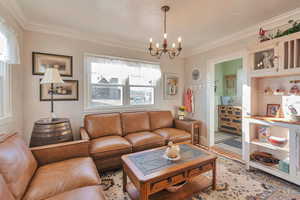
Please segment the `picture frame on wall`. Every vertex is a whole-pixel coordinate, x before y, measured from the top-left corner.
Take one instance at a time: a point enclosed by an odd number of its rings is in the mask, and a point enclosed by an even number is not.
[[[44,53],[37,52],[33,52],[32,55],[32,65],[33,63],[32,70],[32,74],[35,75],[44,75],[45,72],[48,67],[54,67],[58,68],[59,71],[61,76],[68,77],[72,77],[73,75],[73,58],[72,56],[60,55]]]
[[[280,106],[281,108],[280,104],[267,104],[267,117],[277,117],[277,119],[280,115]]]
[[[53,100],[56,101],[78,101],[79,99],[79,84],[78,80],[62,80],[65,82],[61,84],[54,84],[54,91]],[[40,101],[51,101],[51,84],[40,84]]]
[[[165,99],[173,99],[178,97],[179,83],[179,76],[177,74],[171,73],[165,73],[164,76],[164,95]]]

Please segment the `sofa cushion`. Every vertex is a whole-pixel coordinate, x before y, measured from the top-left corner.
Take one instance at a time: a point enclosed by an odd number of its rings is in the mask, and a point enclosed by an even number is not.
[[[121,121],[120,114],[118,113],[113,113],[109,114],[94,114],[85,116],[84,125],[90,137],[93,139],[104,136],[118,135],[122,135]]]
[[[131,113],[122,113],[121,116],[123,132],[125,135],[129,133],[144,131],[149,131],[150,129],[150,125],[149,116],[147,112],[135,112]]]
[[[169,111],[152,111],[148,113],[150,114],[149,115],[150,119],[151,130],[154,130],[162,128],[169,128],[173,127],[173,117],[171,112]]]
[[[14,199],[13,195],[9,189],[2,175],[0,173],[0,195],[1,199],[6,200],[15,200],[15,197]]]
[[[165,143],[165,139],[159,135],[151,132],[140,132],[136,133],[133,133],[129,134],[126,136],[125,137],[133,146],[133,151],[135,152],[157,147],[163,146]]]
[[[167,142],[171,141],[175,143],[182,142],[186,141],[191,140],[191,134],[183,130],[172,128],[165,128],[161,129],[155,130],[155,134],[156,133],[162,136]]]
[[[40,200],[48,198],[64,192],[68,191],[82,187],[96,185],[101,183],[97,170],[94,163],[92,159],[88,157],[81,158],[77,158],[71,159],[64,161],[53,163],[38,168],[32,180],[24,197],[24,200]]]
[[[90,153],[94,159],[104,159],[108,157],[121,155],[129,153],[132,151],[132,146],[127,140],[122,137],[118,136],[105,136],[107,137],[96,138],[98,139],[91,140],[90,149]]]
[[[0,134],[0,172],[5,180],[8,187],[14,196],[17,200],[21,199],[32,177],[35,172],[37,167],[37,163],[31,152],[21,137],[16,134]]]
[[[84,187],[76,189],[66,192],[60,194],[47,199],[48,200],[85,200],[83,199],[90,200],[103,200],[107,199],[105,197],[101,186],[87,186],[89,187]]]

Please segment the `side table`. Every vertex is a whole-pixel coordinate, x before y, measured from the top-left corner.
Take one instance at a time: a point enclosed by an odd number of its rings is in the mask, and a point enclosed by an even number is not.
[[[192,127],[192,144],[200,144],[201,140],[200,142],[201,130],[201,121],[193,119],[188,118],[184,118],[186,119],[180,120],[178,121],[188,122],[186,123],[191,123]]]
[[[73,136],[71,126],[69,119],[61,118],[56,118],[51,121],[44,119],[46,120],[39,120],[35,122],[32,134],[30,143],[30,147],[42,146],[43,145],[54,144],[64,142],[73,141]]]

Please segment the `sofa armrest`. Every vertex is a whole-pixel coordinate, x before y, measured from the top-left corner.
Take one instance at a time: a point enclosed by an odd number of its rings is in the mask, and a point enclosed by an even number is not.
[[[187,120],[189,121],[179,120],[175,119],[175,128],[179,129],[184,130],[192,134],[194,133],[194,129],[196,128],[200,128],[201,123],[199,122],[201,121],[193,120]]]
[[[78,140],[80,141],[75,141],[56,144],[47,145],[43,146],[30,148],[34,156],[40,165],[43,165],[51,163],[65,160],[78,157],[85,157],[89,156],[89,141],[87,140]]]
[[[85,128],[83,127],[81,127],[80,130],[80,135],[82,140],[86,140],[89,141],[90,139],[90,138]]]

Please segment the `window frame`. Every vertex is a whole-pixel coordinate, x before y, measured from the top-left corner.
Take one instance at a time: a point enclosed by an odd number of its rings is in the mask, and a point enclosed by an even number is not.
[[[158,97],[161,85],[161,78],[157,80],[155,85],[129,85],[129,78],[125,79],[125,84],[108,84],[110,85],[102,84],[98,85],[105,86],[109,86],[122,87],[123,91],[122,95],[123,101],[122,100],[123,105],[111,106],[97,106],[91,104],[91,88],[90,84],[91,80],[91,68],[88,63],[88,57],[96,57],[103,58],[116,59],[128,61],[147,63],[160,65],[160,63],[137,59],[133,59],[121,57],[102,55],[92,54],[88,53],[84,53],[84,112],[87,113],[99,111],[99,112],[116,111],[121,111],[119,110],[125,111],[138,110],[153,109],[157,108]],[[153,104],[149,104],[135,105],[130,104],[130,87],[148,87],[153,88],[153,92],[154,96],[153,100]]]
[[[4,83],[3,103],[3,116],[0,116],[0,125],[6,124],[11,122],[13,117],[12,108],[12,74],[11,65],[3,61],[0,61],[1,62],[3,62],[5,66],[5,78],[6,76]]]

